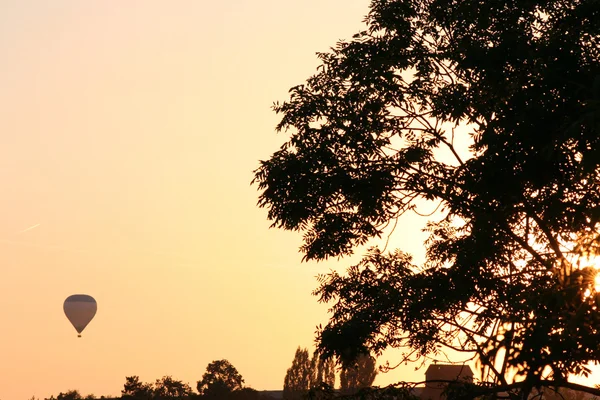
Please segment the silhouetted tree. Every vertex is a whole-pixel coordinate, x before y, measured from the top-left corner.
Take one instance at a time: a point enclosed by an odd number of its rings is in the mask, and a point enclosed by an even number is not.
[[[68,391],[64,393],[60,392],[56,398],[56,400],[82,400],[83,398],[79,391],[75,390],[68,390]]]
[[[361,354],[354,363],[343,367],[340,373],[340,388],[343,393],[354,393],[359,389],[371,387],[377,375],[376,362],[375,358],[367,354]]]
[[[290,131],[291,138],[268,161],[262,161],[254,176],[261,191],[259,205],[266,208],[274,226],[304,232],[304,259],[316,260],[347,255],[396,224],[406,211],[438,210],[427,224],[426,261],[418,267],[406,252],[372,249],[344,275],[333,272],[322,277],[315,293],[322,302],[333,302],[331,322],[319,333],[319,349],[348,363],[367,350],[379,355],[386,347],[407,348],[407,360],[447,357],[449,349],[477,359],[483,379],[495,384],[494,391],[518,390],[524,399],[536,385],[566,385],[569,374],[588,375],[587,363],[600,361],[597,333],[600,329],[600,293],[596,288],[596,270],[586,256],[597,256],[600,245],[600,9],[597,0],[458,1],[436,0],[372,0],[365,30],[319,55],[322,65],[306,83],[292,88],[289,100],[274,107],[283,117],[276,129]]]
[[[287,371],[284,379],[283,398],[285,400],[298,400],[308,393],[314,378],[314,365],[309,356],[308,350],[298,347],[295,354],[291,367]]]
[[[126,381],[124,385],[124,388],[121,392],[123,399],[140,400],[151,400],[154,396],[154,390],[153,385],[149,383],[145,383],[140,381],[139,376],[130,376],[126,377]]]
[[[311,360],[307,349],[297,348],[292,365],[287,371],[284,381],[284,390],[283,397],[286,399],[297,399],[307,394],[310,389],[324,386],[326,387],[333,388],[335,384],[335,361],[331,358],[321,358],[316,351]]]
[[[316,387],[322,384],[326,384],[328,386],[333,388],[335,385],[336,369],[335,360],[331,357],[326,359],[320,357],[316,351],[311,362],[313,370],[313,376],[310,387]]]
[[[198,392],[204,397],[219,398],[223,398],[229,395],[231,392],[242,389],[244,381],[241,375],[233,365],[228,360],[216,360],[207,365],[206,371],[203,375],[202,379],[197,383]]]
[[[92,400],[96,399],[95,395],[93,394],[89,394],[84,397],[76,390],[70,390],[64,393],[62,391],[57,397],[51,396],[50,398],[46,398],[43,400]],[[29,400],[36,400],[35,396],[31,396],[33,397]],[[100,398],[104,398],[103,396]]]
[[[155,398],[162,399],[174,399],[186,397],[193,395],[193,392],[189,384],[183,382],[178,380],[174,380],[171,376],[165,376],[162,378],[156,380],[154,387],[154,392]]]

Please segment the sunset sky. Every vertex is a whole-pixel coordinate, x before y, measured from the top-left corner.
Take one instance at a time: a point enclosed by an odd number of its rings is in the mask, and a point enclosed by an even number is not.
[[[168,374],[195,387],[210,361],[227,358],[243,376],[247,385],[259,390],[280,390],[297,346],[313,348],[315,326],[327,320],[326,308],[310,293],[316,286],[315,275],[352,264],[358,258],[320,263],[301,263],[301,234],[270,229],[266,210],[257,208],[258,189],[250,184],[255,168],[285,141],[286,135],[274,133],[278,117],[270,110],[273,102],[287,99],[287,90],[313,74],[319,62],[315,55],[361,29],[369,0],[252,0],[206,1],[110,0],[7,0],[0,2],[0,186],[0,322],[0,400],[24,400],[76,389],[85,395],[119,395],[126,376],[137,375],[147,383]],[[98,301],[98,313],[79,339],[61,309],[66,296],[87,293]],[[420,254],[423,237],[417,217],[408,217],[390,245]],[[425,372],[409,365],[377,378],[375,384],[383,385],[400,380],[422,380]],[[397,360],[388,355],[378,362]]]

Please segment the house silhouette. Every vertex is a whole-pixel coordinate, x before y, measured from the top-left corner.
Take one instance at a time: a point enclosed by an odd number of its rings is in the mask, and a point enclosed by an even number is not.
[[[442,393],[449,381],[473,381],[473,373],[471,369],[468,365],[436,364],[431,364],[425,372],[426,382],[425,387],[420,394],[420,398],[423,400],[440,400],[444,398]]]

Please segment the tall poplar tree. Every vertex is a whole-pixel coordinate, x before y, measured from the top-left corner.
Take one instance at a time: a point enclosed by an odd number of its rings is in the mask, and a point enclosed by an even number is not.
[[[308,393],[311,388],[311,385],[313,381],[314,365],[309,355],[308,350],[298,347],[295,354],[291,367],[287,371],[284,379],[283,400],[298,400]]]
[[[340,373],[340,390],[344,393],[353,393],[362,388],[367,388],[372,386],[378,372],[376,368],[376,362],[375,358],[367,354],[361,354],[354,363],[344,366]]]

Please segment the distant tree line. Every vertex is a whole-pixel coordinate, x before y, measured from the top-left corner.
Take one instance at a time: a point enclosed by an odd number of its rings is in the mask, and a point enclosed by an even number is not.
[[[414,392],[414,384],[399,384],[381,388],[373,386],[378,370],[375,357],[363,352],[354,362],[340,366],[336,365],[332,358],[323,358],[316,352],[311,356],[306,348],[298,347],[291,365],[285,376],[282,395],[283,400],[387,399],[402,400],[418,400]],[[169,376],[165,376],[152,382],[144,382],[136,375],[126,377],[121,394],[120,400],[168,400],[172,399],[199,400],[273,400],[280,397],[267,394],[245,386],[243,377],[228,360],[222,359],[209,363],[203,376],[196,384],[196,391],[187,383]],[[543,393],[544,399],[569,400],[584,400],[586,394],[570,390],[548,390]],[[69,390],[43,400],[87,400],[102,399],[111,400],[116,398],[102,396],[98,398],[91,394],[85,396],[76,390]],[[459,385],[452,390],[468,389]],[[31,400],[41,400],[32,396]],[[340,382],[336,388],[336,379]]]
[[[224,400],[266,400],[265,395],[252,388],[244,386],[244,378],[228,360],[223,359],[214,361],[208,364],[206,371],[196,385],[196,393],[189,384],[169,376],[165,376],[153,382],[144,382],[136,375],[126,377],[120,399],[125,400],[158,400],[181,399]],[[43,400],[89,400],[98,398],[92,394],[85,396],[74,389]],[[110,397],[102,396],[98,399],[110,399]],[[29,400],[40,400],[33,397]]]
[[[332,395],[352,395],[365,388],[371,387],[377,374],[375,358],[368,354],[361,354],[354,363],[338,368],[332,358],[324,359],[316,353],[310,356],[308,350],[298,347],[291,365],[285,376],[283,388],[283,400],[300,400],[318,392],[322,398],[324,393]],[[244,378],[228,360],[222,359],[209,363],[203,376],[196,384],[196,391],[187,383],[169,376],[165,376],[152,382],[143,382],[138,375],[127,376],[122,390],[120,400],[161,400],[178,399],[221,400],[272,400],[271,396],[244,385]],[[43,400],[87,400],[98,399],[92,394],[83,396],[78,390],[69,390]],[[337,372],[339,372],[339,388],[335,389]],[[102,395],[99,399],[111,399]],[[33,397],[29,400],[40,400]]]

